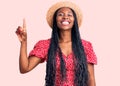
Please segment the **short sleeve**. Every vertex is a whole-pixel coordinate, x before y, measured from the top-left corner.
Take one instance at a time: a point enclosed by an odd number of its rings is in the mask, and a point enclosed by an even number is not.
[[[29,54],[29,58],[31,56],[35,56],[41,59],[41,62],[44,62],[46,59],[47,54],[49,46],[49,40],[41,40],[37,42],[34,47],[33,50],[32,49],[30,53]]]
[[[83,45],[84,47],[85,52],[87,60],[88,63],[97,64],[97,59],[96,55],[94,51],[91,43],[87,41],[84,41]]]

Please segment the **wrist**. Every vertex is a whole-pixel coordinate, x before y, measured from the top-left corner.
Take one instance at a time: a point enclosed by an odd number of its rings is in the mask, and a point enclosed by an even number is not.
[[[21,41],[21,45],[27,45],[27,41]]]

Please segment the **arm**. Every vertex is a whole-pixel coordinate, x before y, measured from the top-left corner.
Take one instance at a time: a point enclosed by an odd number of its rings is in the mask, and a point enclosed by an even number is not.
[[[88,69],[89,75],[88,86],[96,86],[95,80],[94,69],[94,64],[92,64],[88,63]]]
[[[33,57],[29,57],[28,59],[27,54],[27,34],[26,29],[25,18],[23,21],[23,28],[20,26],[18,27],[16,33],[21,44],[20,49],[19,63],[20,72],[22,73],[26,73],[33,69],[33,68],[39,64],[41,60],[39,59],[41,58]]]
[[[19,60],[19,64],[20,72],[22,73],[26,73],[30,71],[40,63],[41,59],[37,57],[29,57],[28,59],[27,54],[27,44],[25,43],[21,43],[20,54]]]

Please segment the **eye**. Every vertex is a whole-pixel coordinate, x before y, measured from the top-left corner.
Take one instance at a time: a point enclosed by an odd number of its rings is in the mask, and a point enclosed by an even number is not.
[[[63,16],[65,14],[61,13],[58,13],[57,16]]]
[[[68,13],[68,16],[72,17],[74,15],[72,13]]]

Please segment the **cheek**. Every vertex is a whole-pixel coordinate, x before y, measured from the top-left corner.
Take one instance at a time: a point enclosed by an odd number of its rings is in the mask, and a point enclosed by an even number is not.
[[[57,25],[61,24],[60,23],[61,18],[59,17],[56,18]]]
[[[75,21],[73,17],[72,21],[74,25],[74,23]]]
[[[74,23],[74,17],[70,19],[73,21]]]
[[[74,24],[74,19],[74,18],[70,20],[72,20],[72,24]]]
[[[61,17],[56,17],[56,22],[59,22],[61,19]]]

